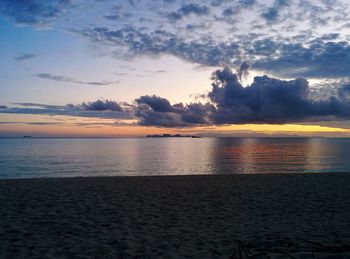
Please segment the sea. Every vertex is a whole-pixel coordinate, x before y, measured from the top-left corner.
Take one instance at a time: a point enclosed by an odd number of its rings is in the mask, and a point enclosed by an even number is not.
[[[350,172],[350,139],[344,138],[0,138],[0,178],[26,178],[116,176],[186,175],[213,174],[265,174],[288,173],[327,173]]]

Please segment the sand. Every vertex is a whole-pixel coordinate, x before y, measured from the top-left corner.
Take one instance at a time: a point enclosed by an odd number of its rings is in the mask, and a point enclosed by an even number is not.
[[[350,258],[350,174],[298,174],[294,175],[241,175],[138,177],[73,178],[50,179],[0,180],[0,258],[136,258]]]

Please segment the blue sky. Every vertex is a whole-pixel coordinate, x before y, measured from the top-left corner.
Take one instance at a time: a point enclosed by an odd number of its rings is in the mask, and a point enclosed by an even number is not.
[[[198,1],[158,0],[154,1],[138,0],[121,1],[101,0],[55,0],[51,1],[35,0],[25,1],[1,0],[0,5],[0,50],[1,56],[0,135],[8,135],[15,130],[17,135],[28,132],[40,135],[60,135],[60,129],[69,135],[69,129],[83,136],[89,127],[96,127],[95,135],[126,135],[131,128],[140,128],[137,135],[152,128],[155,131],[179,131],[208,132],[208,126],[219,132],[220,127],[239,125],[256,125],[252,132],[261,133],[258,125],[278,125],[289,124],[323,126],[328,135],[331,127],[335,135],[350,128],[350,81],[350,32],[349,13],[350,5],[347,1],[311,0],[214,0]],[[90,120],[83,123],[71,123],[72,117],[76,120]],[[52,121],[60,118],[60,125]],[[325,134],[322,130],[313,133]]]

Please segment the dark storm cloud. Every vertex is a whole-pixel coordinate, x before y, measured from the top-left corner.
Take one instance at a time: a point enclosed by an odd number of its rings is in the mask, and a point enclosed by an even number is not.
[[[309,96],[310,89],[307,80],[300,78],[288,81],[271,78],[267,76],[255,77],[254,81],[249,87],[243,87],[240,82],[239,75],[233,73],[231,69],[225,67],[224,69],[215,71],[212,76],[213,81],[212,90],[208,93],[208,97],[211,103],[204,104],[200,103],[192,103],[187,105],[179,104],[172,105],[167,99],[155,96],[143,96],[136,100],[138,106],[136,111],[136,115],[140,120],[140,125],[148,125],[166,127],[184,127],[202,125],[239,124],[256,123],[277,124],[301,122],[307,122],[341,120],[346,120],[350,118],[350,85],[343,86],[339,91],[337,95],[321,100],[314,100]]]
[[[151,96],[141,96],[140,98],[136,99],[136,102],[139,104],[145,104],[149,106],[153,111],[158,112],[170,112],[174,111],[174,108],[167,99],[155,96],[155,95]]]
[[[123,112],[123,109],[117,102],[109,100],[97,100],[93,102],[83,103],[82,105],[85,110],[94,111],[110,111]]]
[[[26,53],[28,54],[21,54],[15,57],[15,60],[20,61],[22,61],[32,59],[36,57],[36,55],[31,53]]]
[[[36,25],[44,25],[48,23],[53,19],[62,15],[64,11],[72,6],[71,0],[52,0],[48,1],[44,0],[2,0],[0,3],[0,13],[14,20],[17,24]]]
[[[84,81],[78,80],[72,77],[63,76],[59,75],[53,75],[49,73],[39,73],[41,74],[37,74],[36,76],[43,79],[51,80],[60,82],[64,82],[81,84],[99,86],[105,86],[119,83],[119,81]]]
[[[139,125],[166,127],[187,127],[205,125],[240,124],[254,123],[277,124],[303,122],[338,121],[350,119],[350,85],[346,84],[338,89],[337,93],[322,99],[313,99],[310,95],[310,88],[307,80],[300,78],[293,80],[281,80],[265,76],[255,77],[253,83],[247,87],[243,87],[238,76],[229,67],[215,71],[212,75],[212,88],[206,96],[209,102],[205,103],[198,102],[187,104],[180,103],[172,104],[165,98],[153,95],[147,95],[137,98],[134,104],[120,103],[109,100],[99,100],[78,105],[69,104],[64,106],[32,103],[17,103],[15,108],[0,106],[0,113],[27,114],[56,115],[78,116],[83,117],[117,119],[137,119]],[[241,66],[242,72],[250,67],[246,63]]]
[[[244,87],[240,84],[238,76],[227,68],[214,72],[213,77],[214,82],[212,90],[208,95],[211,101],[215,104],[217,109],[213,116],[213,121],[215,124],[238,123],[278,123],[331,120],[335,118],[342,119],[350,119],[350,102],[341,98],[333,96],[326,100],[316,101],[309,98],[309,93],[310,89],[307,81],[303,78],[287,81],[275,79],[265,76],[259,77],[255,77],[254,81],[249,87]],[[343,91],[349,91],[344,86]]]
[[[237,74],[240,80],[241,81],[248,76],[249,72],[250,67],[251,69],[251,65],[250,63],[245,61],[246,62],[242,62],[239,66],[238,69]]]
[[[94,23],[69,24],[74,32],[102,46],[121,48],[131,57],[139,55],[158,56],[166,53],[200,65],[217,67],[223,65],[238,67],[237,76],[228,68],[216,71],[213,76],[213,87],[208,96],[211,103],[171,104],[167,99],[151,95],[142,96],[135,101],[135,106],[131,105],[124,111],[124,106],[109,100],[62,106],[27,103],[15,108],[0,106],[1,112],[33,114],[68,115],[108,118],[121,115],[130,118],[138,117],[141,125],[152,125],[168,127],[233,123],[277,123],[340,119],[349,119],[349,86],[345,86],[332,96],[316,101],[310,97],[308,82],[304,79],[285,81],[265,76],[255,78],[253,84],[247,87],[242,87],[241,82],[250,67],[267,72],[277,77],[292,78],[302,77],[328,79],[342,79],[349,78],[350,64],[350,46],[344,37],[344,32],[335,33],[330,27],[315,33],[315,28],[334,22],[339,27],[346,26],[348,19],[344,5],[339,1],[302,1],[275,0],[272,5],[266,6],[261,1],[249,0],[226,0],[192,1],[188,3],[167,0],[147,2],[161,7],[156,12],[150,9],[142,9],[144,17],[130,21],[129,11],[137,18],[137,10],[145,6],[142,1],[130,0],[124,3],[121,9],[109,9],[101,15],[107,19],[92,19]],[[44,25],[63,15],[68,8],[74,6],[70,0],[55,0],[51,1],[37,0],[0,0],[0,14],[10,18],[18,24]],[[89,85],[109,85],[117,83],[109,81],[84,81],[68,76],[39,73],[37,77],[48,80]],[[252,24],[245,23],[245,19],[237,19],[250,34],[239,35],[232,27],[232,16],[249,7],[254,12]],[[307,29],[299,32],[293,26],[300,20]],[[15,58],[22,60],[33,58],[32,54],[24,54]],[[164,3],[173,3],[165,8]],[[293,25],[283,24],[285,20]],[[322,34],[325,30],[333,33]],[[78,2],[82,7],[85,2]],[[98,2],[106,4],[107,0]],[[195,22],[185,18],[193,18]]]
[[[208,7],[204,5],[200,5],[195,3],[192,3],[188,4],[184,4],[181,8],[176,11],[170,13],[166,16],[171,20],[174,21],[182,19],[184,17],[188,16],[192,14],[194,15],[201,16],[209,14],[209,9]]]
[[[210,112],[214,111],[214,106],[208,103],[207,104],[197,103],[193,103],[185,105],[181,103],[171,105],[167,99],[163,98],[154,95],[152,96],[143,96],[135,100],[138,105],[135,114],[140,120],[140,125],[154,126],[167,127],[185,127],[197,125],[207,124],[211,123],[210,122],[209,118]]]

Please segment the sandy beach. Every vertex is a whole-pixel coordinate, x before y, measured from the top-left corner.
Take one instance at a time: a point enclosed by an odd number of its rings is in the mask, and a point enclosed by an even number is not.
[[[288,175],[233,175],[197,176],[128,177],[72,178],[44,179],[0,180],[0,258],[27,258],[31,257],[52,258],[248,258],[350,258],[350,174],[290,174]]]

